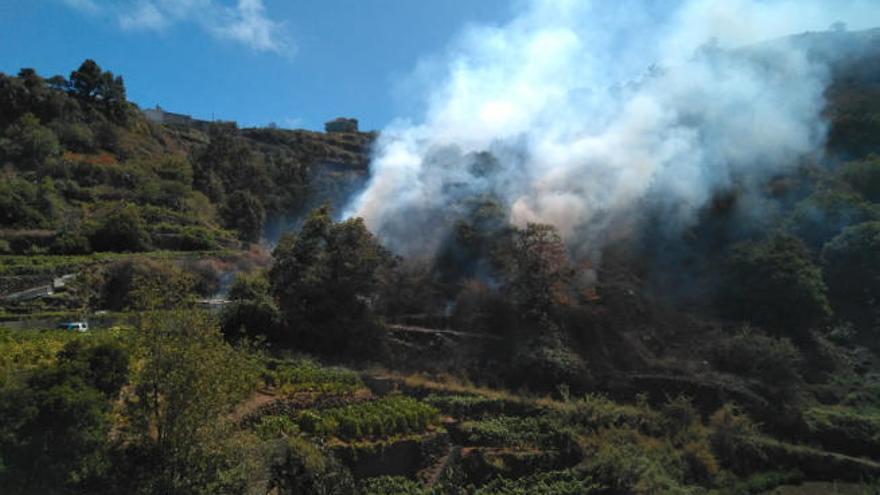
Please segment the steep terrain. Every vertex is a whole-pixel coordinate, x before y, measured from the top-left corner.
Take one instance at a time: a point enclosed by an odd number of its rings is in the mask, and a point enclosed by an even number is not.
[[[753,189],[737,183],[718,191],[691,228],[671,233],[663,210],[650,211],[629,222],[593,259],[586,259],[549,225],[510,226],[503,200],[485,193],[451,204],[442,226],[450,232],[434,256],[402,258],[388,251],[359,218],[338,220],[324,203],[339,207],[368,180],[373,133],[340,133],[238,128],[231,124],[157,125],[124,99],[123,81],[87,62],[68,78],[43,79],[31,70],[0,78],[0,194],[0,293],[4,319],[47,327],[57,320],[87,317],[98,323],[91,335],[4,330],[0,336],[0,477],[21,493],[51,482],[74,492],[123,493],[134,479],[160,493],[206,492],[417,494],[735,494],[823,487],[838,480],[867,491],[880,474],[880,352],[876,337],[880,318],[880,167],[878,130],[880,31],[812,33],[772,43],[805,43],[813,57],[836,53],[826,92],[829,140],[824,154],[799,157],[797,164]],[[44,431],[78,450],[65,461],[47,446]],[[472,165],[490,167],[499,159],[486,152],[470,157]],[[50,476],[35,476],[34,465],[52,466]],[[195,309],[223,306],[209,315]],[[327,365],[298,354],[311,353]]]

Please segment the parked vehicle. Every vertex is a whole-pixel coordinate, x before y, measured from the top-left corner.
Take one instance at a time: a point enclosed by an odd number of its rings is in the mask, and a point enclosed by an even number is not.
[[[58,328],[70,331],[85,332],[89,330],[88,322],[63,322],[58,324]]]

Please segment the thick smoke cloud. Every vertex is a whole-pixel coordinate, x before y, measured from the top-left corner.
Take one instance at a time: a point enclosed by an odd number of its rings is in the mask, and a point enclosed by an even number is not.
[[[555,224],[574,250],[591,257],[609,239],[626,230],[645,208],[662,209],[671,229],[687,226],[715,192],[731,186],[750,187],[798,162],[799,158],[822,149],[827,128],[820,117],[829,76],[826,64],[790,41],[772,39],[809,30],[825,30],[836,21],[846,22],[852,30],[880,21],[880,11],[869,2],[821,1],[694,0],[681,2],[536,0],[519,5],[521,14],[505,25],[471,27],[456,40],[446,56],[425,63],[418,72],[426,88],[424,116],[416,123],[400,120],[383,131],[372,165],[372,179],[345,214],[362,216],[390,247],[404,254],[425,254],[436,248],[449,232],[447,222],[469,197],[492,194],[509,209],[509,221],[515,225],[536,222]]]

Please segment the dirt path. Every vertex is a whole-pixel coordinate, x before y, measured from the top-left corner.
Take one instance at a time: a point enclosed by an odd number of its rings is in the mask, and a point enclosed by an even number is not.
[[[255,392],[247,399],[236,406],[235,410],[230,415],[230,419],[235,422],[239,422],[250,414],[269,404],[278,400],[278,397],[273,393],[266,391],[259,390]]]

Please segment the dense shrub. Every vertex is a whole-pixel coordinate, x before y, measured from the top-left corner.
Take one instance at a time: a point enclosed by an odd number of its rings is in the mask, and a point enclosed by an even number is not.
[[[842,233],[825,245],[822,254],[827,279],[834,298],[859,302],[880,300],[880,222],[869,222],[844,229]]]
[[[265,210],[263,205],[257,197],[246,191],[239,190],[228,196],[222,211],[222,215],[225,221],[227,228],[233,229],[239,232],[241,239],[251,242],[257,242],[261,236],[266,216]]]
[[[804,338],[811,329],[828,317],[831,312],[827,297],[827,290],[819,268],[814,264],[802,243],[795,238],[783,235],[778,235],[761,243],[747,243],[736,246],[728,260],[718,300],[722,312],[728,317],[751,322],[777,332],[782,332],[796,338]]]
[[[285,332],[282,313],[269,294],[269,284],[264,272],[252,274],[239,273],[229,288],[228,299],[232,302],[225,307],[221,315],[221,328],[225,336],[229,339],[236,340],[242,337],[257,338],[264,338],[274,344],[290,344],[289,332]]]
[[[821,249],[822,245],[838,234],[845,227],[880,218],[880,212],[874,207],[855,194],[841,190],[820,190],[804,200],[795,207],[790,220],[792,232],[807,244],[810,248],[817,250]]]
[[[271,460],[271,479],[270,486],[280,494],[350,495],[356,493],[356,485],[350,472],[332,455],[300,436],[293,437],[274,442]]]
[[[171,308],[179,306],[191,298],[194,282],[193,277],[172,263],[151,260],[144,258],[133,258],[113,263],[83,276],[87,278],[87,288],[92,291],[90,305],[96,308],[108,309],[117,311],[129,309],[148,309]]]
[[[0,386],[0,466],[0,484],[11,493],[62,493],[89,492],[91,484],[107,477],[112,462],[109,453],[109,436],[112,423],[109,399],[115,398],[128,379],[128,354],[118,343],[106,342],[88,346],[81,338],[68,342],[58,354],[54,363],[43,364],[31,371],[21,383],[9,381]]]
[[[783,389],[797,385],[801,380],[800,367],[803,361],[800,351],[788,339],[771,337],[746,327],[738,334],[716,344],[711,351],[712,361],[720,370],[763,381],[771,387]]]
[[[608,429],[590,437],[585,446],[585,466],[595,481],[606,487],[610,493],[628,493],[645,494],[658,493],[683,495],[690,492],[683,481],[685,477],[684,467],[674,449],[668,444],[630,429]]]
[[[758,426],[738,408],[731,404],[726,404],[712,415],[709,422],[712,448],[715,454],[724,467],[740,474],[752,472],[765,466],[767,461],[765,453],[756,442],[758,434]]]
[[[87,254],[91,252],[91,246],[88,238],[82,230],[76,227],[62,230],[54,237],[50,249],[53,254]]]
[[[880,156],[873,154],[863,160],[854,162],[850,162],[844,165],[839,172],[840,177],[851,187],[865,198],[874,203],[880,203]]]
[[[101,218],[96,229],[90,236],[90,244],[95,251],[133,252],[149,250],[151,241],[144,222],[136,205],[119,205],[108,212]]]
[[[368,302],[377,290],[379,269],[390,261],[390,255],[367,229],[362,219],[351,219],[338,223],[333,221],[327,206],[311,211],[300,232],[283,236],[273,253],[274,263],[269,273],[273,296],[277,299],[288,325],[301,330],[304,344],[318,351],[340,353],[359,351],[374,347],[381,338],[379,328],[369,322]]]
[[[33,169],[44,164],[48,160],[59,156],[61,152],[60,144],[56,135],[52,130],[40,124],[40,120],[32,114],[26,113],[16,123],[5,130],[4,139],[0,139],[0,157],[24,169]]]
[[[811,434],[821,442],[825,448],[853,455],[874,457],[880,454],[880,416],[872,412],[861,412],[843,407],[835,406],[818,406],[806,410],[803,415],[804,420]]]
[[[82,123],[75,123],[59,122],[55,121],[51,127],[55,132],[65,148],[80,153],[89,153],[95,151],[95,137],[90,127]]]

